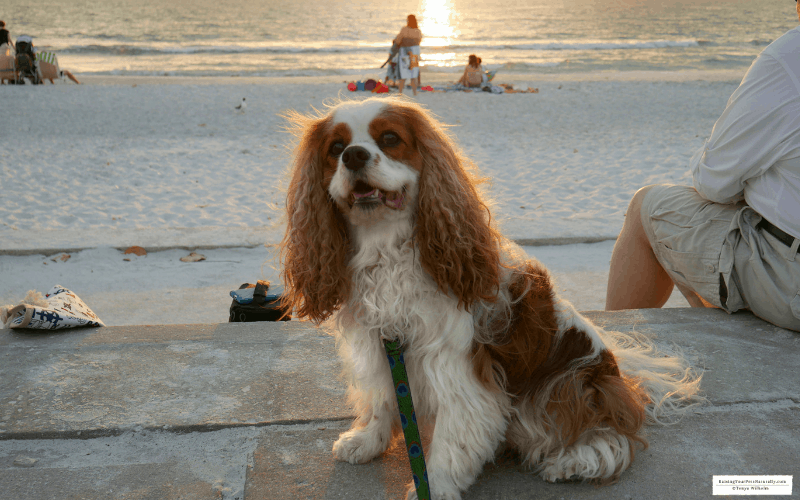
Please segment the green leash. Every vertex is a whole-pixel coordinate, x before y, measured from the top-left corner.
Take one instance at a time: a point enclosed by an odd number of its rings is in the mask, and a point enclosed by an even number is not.
[[[430,500],[431,496],[428,482],[428,478],[422,444],[413,405],[409,381],[405,365],[402,349],[398,341],[391,342],[384,340],[384,345],[387,355],[394,385],[398,406],[414,482],[419,500]]]

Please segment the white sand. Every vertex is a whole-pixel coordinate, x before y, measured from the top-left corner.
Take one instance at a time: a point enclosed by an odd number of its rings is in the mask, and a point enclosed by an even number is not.
[[[28,289],[46,290],[57,283],[72,289],[109,325],[145,323],[192,323],[227,320],[228,290],[258,278],[277,279],[277,273],[261,266],[275,252],[256,245],[277,243],[281,236],[288,137],[280,113],[289,109],[308,111],[340,96],[362,98],[368,94],[346,92],[342,79],[242,79],[120,78],[86,78],[87,85],[0,87],[4,124],[0,137],[0,254],[71,250],[71,260],[55,263],[40,255],[0,255],[0,305],[19,301]],[[689,183],[688,160],[708,134],[742,75],[729,73],[601,74],[556,78],[518,77],[498,80],[541,89],[538,94],[422,93],[416,98],[449,125],[464,150],[492,180],[494,215],[508,236],[518,240],[541,241],[564,238],[579,241],[616,237],[629,199],[640,186],[658,182]],[[527,248],[554,271],[563,294],[581,309],[602,309],[612,241],[590,245]],[[153,249],[231,247],[202,250],[209,260],[191,265],[177,261],[186,250],[160,251],[125,262],[118,248],[136,244]],[[248,112],[239,115],[233,108],[246,96]],[[682,299],[673,298],[669,305],[686,305]]]

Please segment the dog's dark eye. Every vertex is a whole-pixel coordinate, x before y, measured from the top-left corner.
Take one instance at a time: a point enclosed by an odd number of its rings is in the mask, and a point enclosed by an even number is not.
[[[392,132],[387,132],[382,134],[380,138],[380,147],[390,147],[398,145],[400,143],[400,139],[398,135]]]
[[[344,143],[341,141],[335,141],[331,146],[329,151],[329,155],[333,157],[339,157],[342,153],[344,151],[345,147]]]

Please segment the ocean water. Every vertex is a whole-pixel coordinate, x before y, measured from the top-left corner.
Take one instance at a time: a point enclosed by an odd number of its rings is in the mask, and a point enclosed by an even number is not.
[[[799,23],[792,0],[403,0],[399,1],[349,0],[169,0],[4,0],[0,12],[14,38],[22,33],[33,36],[36,47],[57,52],[62,67],[83,75],[323,76],[327,75],[382,76],[379,66],[386,60],[391,42],[411,12],[417,16],[424,38],[422,45],[422,72],[459,73],[472,52],[480,56],[487,67],[506,73],[534,74],[596,71],[745,69],[766,45]]]

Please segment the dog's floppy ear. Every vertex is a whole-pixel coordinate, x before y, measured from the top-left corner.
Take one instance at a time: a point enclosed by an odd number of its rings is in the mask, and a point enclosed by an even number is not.
[[[416,238],[423,268],[433,277],[442,292],[452,292],[462,305],[468,309],[476,300],[494,300],[499,289],[500,273],[499,257],[501,236],[490,224],[489,209],[482,199],[477,186],[483,181],[474,174],[476,167],[461,153],[440,124],[417,106],[409,105],[411,128],[423,162],[419,188],[418,211],[416,215]]]
[[[286,301],[293,306],[298,317],[307,317],[318,323],[324,321],[338,309],[348,292],[347,255],[349,244],[345,225],[341,214],[326,190],[324,175],[325,152],[322,147],[330,125],[330,118],[308,117],[295,113],[285,115],[300,137],[291,168],[291,179],[286,198],[287,227],[281,248],[281,259],[283,263],[283,280],[286,286]]]

